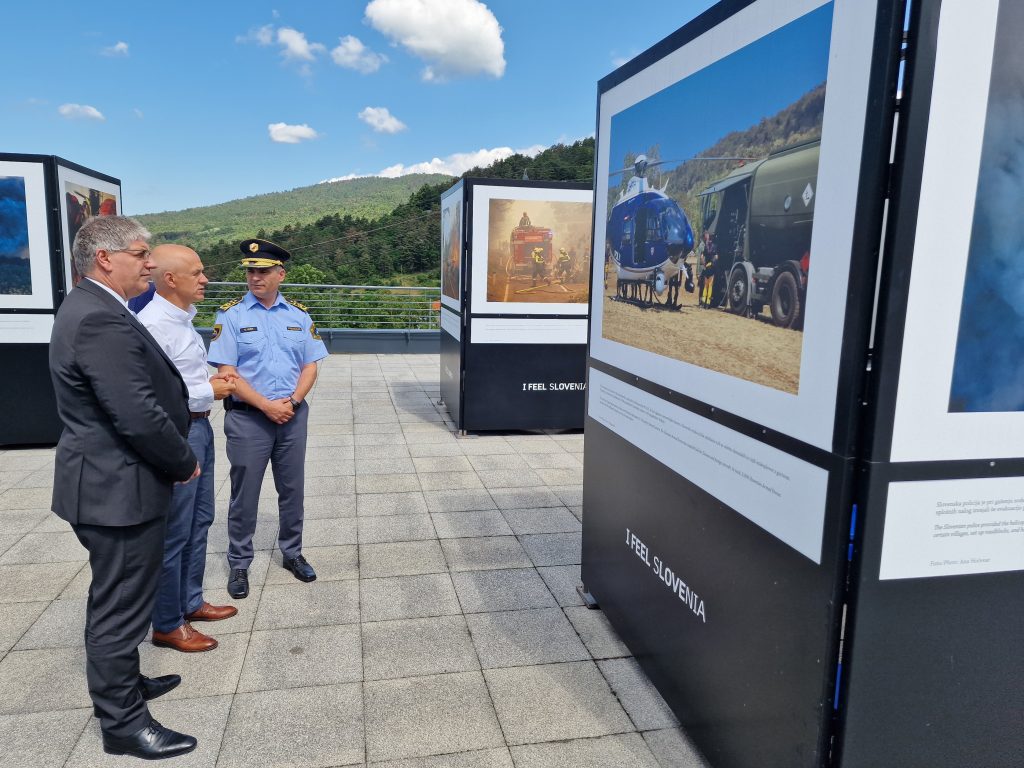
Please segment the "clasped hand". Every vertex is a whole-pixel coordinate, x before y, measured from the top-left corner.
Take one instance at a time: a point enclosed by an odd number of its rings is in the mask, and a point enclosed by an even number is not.
[[[291,420],[295,414],[294,410],[291,405],[289,398],[283,398],[278,400],[270,400],[262,409],[267,418],[277,424],[284,424]]]
[[[236,373],[218,373],[210,377],[210,383],[213,389],[215,400],[221,400],[235,392],[236,388],[235,381],[241,379]]]

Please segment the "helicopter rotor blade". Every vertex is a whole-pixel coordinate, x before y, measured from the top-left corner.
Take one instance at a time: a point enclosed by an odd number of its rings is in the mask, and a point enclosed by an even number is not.
[[[675,163],[681,165],[685,163],[707,161],[738,161],[751,162],[762,159],[761,157],[741,156],[701,156],[680,160],[666,159],[668,160],[647,161],[647,168],[653,168],[664,164]],[[609,172],[609,176],[612,176],[624,173],[635,173],[635,167],[631,166],[618,170]]]

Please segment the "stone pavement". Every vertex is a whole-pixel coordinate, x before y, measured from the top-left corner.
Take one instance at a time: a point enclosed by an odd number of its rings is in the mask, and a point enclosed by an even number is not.
[[[698,768],[705,765],[600,611],[585,609],[574,589],[579,582],[583,434],[522,433],[457,437],[438,402],[438,356],[334,355],[325,360],[311,402],[307,465],[304,552],[320,577],[311,584],[300,583],[280,566],[274,487],[269,471],[259,512],[250,594],[232,620],[198,626],[221,641],[212,653],[186,654],[142,644],[142,667],[145,674],[182,673],[183,684],[150,707],[158,721],[200,738],[195,753],[167,761],[166,765],[272,768],[276,766],[501,767]],[[84,680],[83,614],[90,576],[85,554],[67,525],[49,512],[54,452],[50,449],[0,451],[0,766],[139,766],[141,761],[104,755]],[[230,602],[226,592],[227,465],[219,405],[213,418],[217,440],[217,519],[210,534],[206,597],[213,603]]]

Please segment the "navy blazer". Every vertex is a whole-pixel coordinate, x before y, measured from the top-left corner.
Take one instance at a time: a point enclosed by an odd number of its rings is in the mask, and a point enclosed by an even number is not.
[[[62,303],[56,315],[49,350],[49,363],[59,414],[64,426],[56,451],[52,510],[69,523],[111,526],[136,525],[167,514],[174,481],[188,480],[198,463],[186,440],[190,423],[187,389],[178,371],[146,328],[108,292],[84,278]]]

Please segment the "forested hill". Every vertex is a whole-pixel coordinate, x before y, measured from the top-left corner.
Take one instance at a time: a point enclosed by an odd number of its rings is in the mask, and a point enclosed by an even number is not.
[[[391,212],[398,205],[408,200],[411,194],[425,184],[451,183],[451,177],[439,174],[414,174],[397,178],[368,177],[296,188],[288,191],[257,195],[220,204],[175,211],[142,215],[135,217],[154,234],[153,242],[179,242],[201,250],[221,240],[243,240],[260,228],[276,230],[290,223],[293,227],[314,222],[325,215],[342,211],[358,217],[373,219]]]
[[[440,195],[455,182],[449,178],[440,183],[423,185],[389,213],[377,218],[338,213],[322,217],[310,224],[251,230],[246,235],[267,238],[290,250],[292,255],[289,281],[349,284],[403,283],[438,284],[440,255]],[[520,180],[526,170],[531,180],[593,181],[594,139],[585,139],[570,145],[555,145],[533,158],[515,155],[486,167],[472,169],[463,175]],[[237,246],[241,238],[222,241],[199,250],[213,280],[244,280],[241,268],[236,266],[241,256]]]

